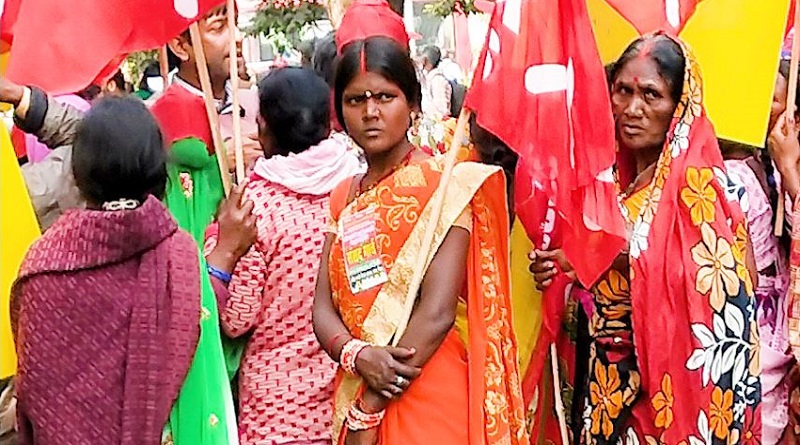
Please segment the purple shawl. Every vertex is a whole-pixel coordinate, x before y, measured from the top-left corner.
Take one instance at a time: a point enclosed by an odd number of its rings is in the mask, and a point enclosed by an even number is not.
[[[112,212],[81,210],[66,213],[29,250],[12,291],[11,302],[12,322],[19,359],[18,384],[18,418],[21,443],[53,444],[103,443],[108,444],[157,444],[191,362],[199,336],[200,304],[199,258],[196,245],[189,235],[179,230],[165,207],[152,196],[136,210]]]

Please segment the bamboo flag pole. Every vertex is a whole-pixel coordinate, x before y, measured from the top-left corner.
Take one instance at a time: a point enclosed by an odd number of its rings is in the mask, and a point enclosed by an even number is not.
[[[560,373],[558,361],[557,348],[555,343],[551,343],[550,348],[551,365],[554,385],[554,397],[555,407],[559,423],[562,445],[570,445],[569,439],[565,411],[561,391]]]
[[[190,34],[200,82],[204,95],[204,101],[207,115],[212,135],[212,139],[222,180],[224,190],[226,198],[230,193],[231,185],[231,180],[227,163],[227,155],[222,139],[219,124],[219,118],[214,101],[210,78],[199,29],[197,22],[190,24]]]
[[[788,85],[788,90],[786,100],[786,110],[790,113],[796,113],[795,106],[797,91],[798,65],[800,62],[800,0],[793,0],[795,3],[795,12],[793,30],[793,36]],[[774,232],[775,236],[782,236],[785,216],[785,195],[783,190],[779,190],[778,203],[776,215]],[[794,116],[787,114],[787,119]],[[790,120],[787,124],[787,126],[791,124]]]
[[[161,75],[163,82],[163,89],[165,90],[169,84],[168,80],[169,68],[167,46],[165,45],[160,47],[158,51],[160,76]]]
[[[235,9],[235,0],[227,0],[227,6],[228,26],[230,34],[230,55],[229,59],[230,65],[230,78],[232,93],[232,124],[235,159],[236,182],[240,184],[245,180],[245,171],[243,155],[243,146],[241,122],[241,111],[239,100],[239,93],[238,57],[236,44],[237,36],[236,37],[237,29]]]
[[[433,198],[430,218],[424,234],[418,256],[419,260],[414,270],[403,307],[403,315],[393,339],[393,343],[395,347],[406,330],[428,262],[427,259],[431,253],[431,249],[435,232],[443,207],[452,173],[461,143],[465,135],[467,125],[471,115],[471,110],[463,108],[458,118],[455,133],[449,149],[446,155],[442,174],[436,191]]]

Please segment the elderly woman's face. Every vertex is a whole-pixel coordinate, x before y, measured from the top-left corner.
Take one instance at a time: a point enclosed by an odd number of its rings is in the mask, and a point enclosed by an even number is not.
[[[670,86],[658,71],[656,62],[647,56],[640,56],[629,60],[620,70],[612,86],[611,96],[613,113],[615,120],[617,139],[621,146],[633,151],[662,148],[677,104],[672,98]]]

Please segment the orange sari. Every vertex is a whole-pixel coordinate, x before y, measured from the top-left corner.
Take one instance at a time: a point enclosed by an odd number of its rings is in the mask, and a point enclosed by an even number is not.
[[[432,252],[425,261],[427,267],[453,224],[468,207],[473,215],[467,275],[461,302],[466,305],[467,331],[463,341],[454,327],[405,393],[388,407],[380,429],[380,445],[448,444],[527,444],[515,344],[512,328],[508,265],[508,229],[504,176],[501,169],[471,162],[462,162],[455,167],[434,239]],[[374,345],[385,346],[390,344],[402,316],[402,307],[418,256],[422,237],[431,215],[431,202],[442,172],[442,162],[431,159],[405,166],[350,203],[346,202],[352,181],[344,181],[331,195],[332,232],[336,232],[341,215],[375,205],[377,214],[377,242],[390,281],[353,295],[349,285],[338,235],[331,249],[329,269],[333,302],[352,335]],[[344,419],[350,405],[362,389],[362,379],[347,375],[339,369],[335,383],[334,434],[341,444],[345,436]]]

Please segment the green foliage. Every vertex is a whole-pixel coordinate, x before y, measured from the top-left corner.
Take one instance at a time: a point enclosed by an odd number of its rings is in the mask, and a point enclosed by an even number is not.
[[[479,11],[474,4],[474,0],[437,0],[424,6],[424,12],[435,16],[444,18],[449,16],[455,12],[467,14],[467,15],[479,12]]]
[[[244,30],[251,35],[263,35],[276,46],[280,53],[291,47],[296,47],[300,42],[301,33],[306,25],[327,18],[326,8],[321,4],[314,1],[304,0],[265,0],[256,13],[251,25]]]
[[[146,66],[150,61],[158,60],[158,50],[152,50],[148,51],[144,51],[132,53],[125,60],[132,84],[138,86],[139,81]]]

